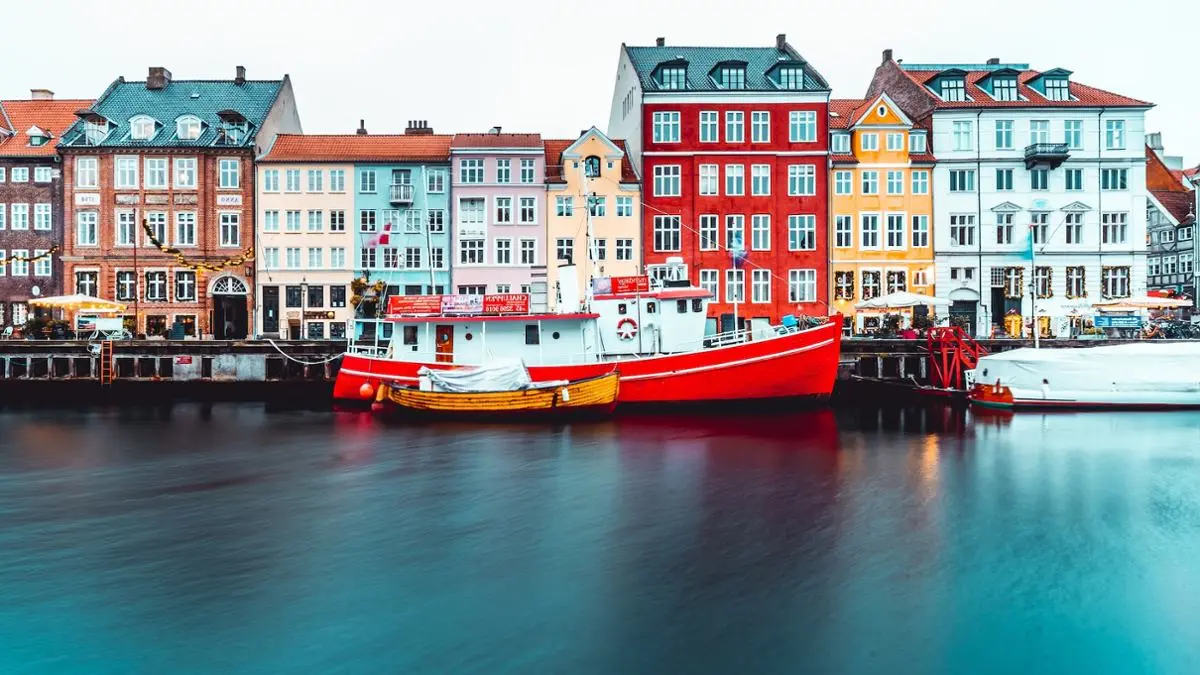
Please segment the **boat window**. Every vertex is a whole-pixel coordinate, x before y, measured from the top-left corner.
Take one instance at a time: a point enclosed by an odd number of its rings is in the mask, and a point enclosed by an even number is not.
[[[703,308],[702,299],[692,299],[692,312],[701,312]]]
[[[465,333],[464,338],[466,341],[470,341],[474,338],[473,337],[472,333],[467,332],[469,333]]]
[[[677,313],[687,313],[688,309],[688,305],[687,300],[680,299],[682,300],[677,300]]]
[[[386,322],[382,324],[382,339],[389,340],[392,338],[394,331],[394,323]]]
[[[552,338],[556,340],[560,339],[560,333],[556,331],[552,333]]]
[[[416,326],[403,326],[403,344],[407,346],[410,345],[418,345],[418,332]]]
[[[527,324],[525,327],[525,341],[527,345],[535,345],[540,344],[540,333],[536,324]]]
[[[618,314],[623,315],[627,314],[627,307],[626,303],[618,303]]]
[[[646,309],[647,313],[656,313],[657,307],[657,302],[647,302]]]

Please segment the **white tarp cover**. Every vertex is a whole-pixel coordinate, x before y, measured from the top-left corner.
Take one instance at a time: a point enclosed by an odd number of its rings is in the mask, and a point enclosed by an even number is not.
[[[1148,342],[1096,347],[1064,348],[1022,348],[983,357],[968,377],[974,382],[986,385],[994,384],[998,380],[1018,397],[1032,395],[1042,397],[1045,385],[1052,397],[1056,394],[1098,392],[1108,394],[1161,394],[1200,393],[1200,342]]]
[[[880,309],[907,308],[917,306],[948,306],[948,301],[931,296],[904,291],[898,291],[892,293],[875,297],[855,304],[855,309]]]
[[[531,377],[522,359],[491,362],[487,365],[467,369],[451,370],[435,370],[425,367],[419,369],[418,376],[428,378],[435,392],[476,392],[515,391],[528,388],[532,385]]]

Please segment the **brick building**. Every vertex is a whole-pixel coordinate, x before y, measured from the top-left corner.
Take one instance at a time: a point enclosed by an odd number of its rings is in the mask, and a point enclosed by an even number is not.
[[[90,105],[91,100],[55,100],[52,91],[41,89],[31,91],[31,99],[0,101],[0,261],[8,264],[0,264],[0,327],[23,324],[29,315],[28,302],[31,298],[58,295],[63,288],[60,252],[50,253],[55,245],[61,245],[63,238],[63,192],[60,166],[56,149],[60,134],[75,121],[75,111]]]
[[[187,334],[202,333],[220,339],[244,338],[253,324],[255,181],[254,163],[279,133],[300,133],[301,128],[289,77],[278,80],[248,80],[242,67],[231,80],[174,80],[166,68],[152,67],[145,82],[114,81],[90,109],[82,110],[61,141],[66,229],[63,256],[67,292],[85,293],[130,304],[126,320],[137,333],[162,334],[179,321]]]

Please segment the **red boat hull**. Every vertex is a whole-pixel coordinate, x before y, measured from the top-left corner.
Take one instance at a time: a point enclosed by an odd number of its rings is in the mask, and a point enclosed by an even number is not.
[[[691,404],[805,397],[827,397],[832,393],[840,355],[841,323],[839,319],[812,329],[756,341],[686,353],[616,360],[621,377],[618,404]],[[464,367],[452,364],[430,364],[368,357],[347,353],[343,358],[334,389],[334,400],[340,404],[370,404],[380,382],[416,383],[418,370],[424,366],[450,369]],[[614,361],[569,365],[528,366],[533,381],[579,380],[611,372]]]

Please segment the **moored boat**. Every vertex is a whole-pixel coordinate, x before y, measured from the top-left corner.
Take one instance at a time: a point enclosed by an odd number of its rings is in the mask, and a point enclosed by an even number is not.
[[[1098,347],[1019,349],[989,355],[980,359],[975,369],[967,372],[971,405],[984,408],[1009,410],[1032,409],[1200,409],[1200,342],[1148,342]]]

